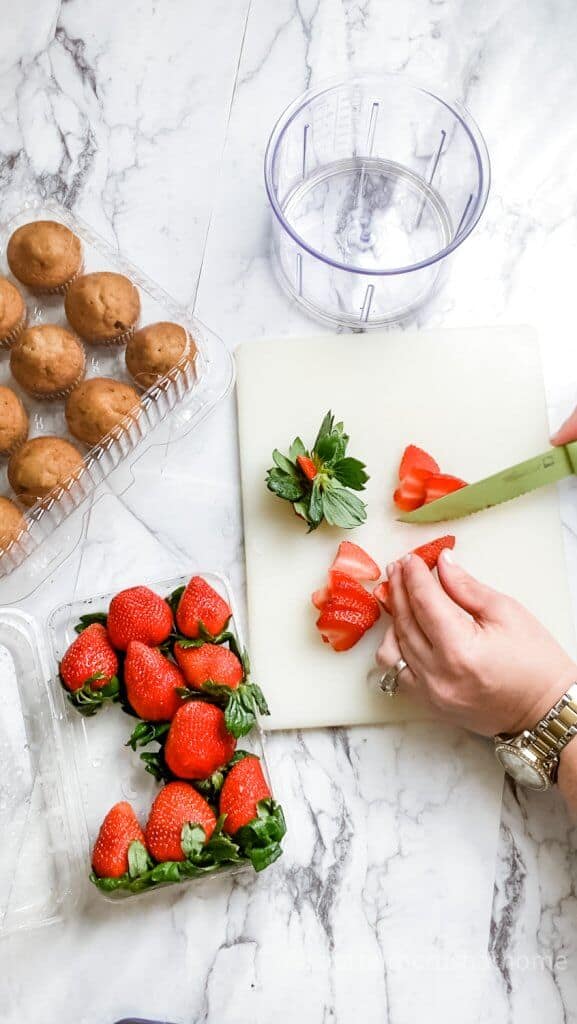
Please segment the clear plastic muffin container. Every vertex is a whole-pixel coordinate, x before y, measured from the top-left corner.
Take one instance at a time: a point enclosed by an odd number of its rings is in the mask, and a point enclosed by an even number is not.
[[[94,718],[83,718],[67,699],[58,677],[58,662],[76,635],[73,628],[83,614],[108,609],[110,594],[59,606],[51,614],[44,632],[28,614],[9,608],[0,608],[0,691],[2,695],[0,731],[0,935],[61,921],[72,906],[89,898],[119,903],[137,896],[160,899],[163,893],[176,891],[174,884],[135,894],[123,892],[110,895],[95,889],[89,881],[91,850],[101,822],[112,805],[121,799],[131,802],[142,824],[160,786],[146,771],[138,755],[125,745],[136,721],[117,704],[104,707]],[[210,571],[200,573],[227,601],[232,610],[231,628],[243,646],[237,609],[228,580]],[[238,749],[249,750],[264,759],[263,735],[258,725],[238,742]],[[164,596],[188,581],[192,573],[164,581],[144,581],[156,592]],[[177,886],[206,884],[217,873],[181,882]],[[216,872],[254,871],[245,861]]]
[[[116,428],[91,450],[74,439],[67,430],[63,401],[38,401],[23,392],[10,373],[9,350],[0,350],[0,384],[9,386],[21,396],[30,418],[30,436],[57,435],[75,443],[85,454],[85,467],[79,476],[28,510],[23,509],[28,527],[6,550],[0,551],[0,577],[3,601],[9,603],[26,597],[44,580],[55,565],[63,562],[81,539],[84,512],[102,484],[121,465],[129,468],[148,446],[177,439],[192,430],[231,389],[234,378],[234,359],[219,337],[179,306],[162,290],[84,223],[58,204],[32,201],[21,207],[0,226],[0,273],[14,282],[25,295],[31,325],[49,322],[66,326],[63,297],[59,296],[37,296],[20,284],[9,271],[6,258],[7,243],[14,230],[23,223],[46,219],[63,222],[80,237],[84,248],[84,271],[109,270],[127,275],[139,290],[142,309],[139,326],[163,320],[177,322],[192,335],[197,347],[196,360],[175,367],[155,385],[141,395],[142,409],[137,417]],[[103,376],[134,384],[125,366],[125,346],[85,345],[87,360],[86,378]],[[6,474],[7,459],[0,457],[0,493],[13,498]]]

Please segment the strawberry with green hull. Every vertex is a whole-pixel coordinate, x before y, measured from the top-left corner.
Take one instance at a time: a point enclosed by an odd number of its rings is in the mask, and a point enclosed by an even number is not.
[[[275,449],[272,455],[274,464],[267,472],[266,482],[269,490],[278,497],[291,503],[296,514],[306,522],[311,533],[324,521],[331,525],[347,529],[355,528],[366,520],[366,507],[363,501],[351,492],[364,490],[368,477],[363,463],[345,455],[350,437],[345,433],[343,423],[336,423],[333,415],[330,411],[324,418],[312,449],[308,451],[299,436],[294,440],[287,456]]]
[[[137,586],[119,592],[111,601],[106,622],[107,630],[111,643],[117,650],[126,651],[130,641],[137,641],[155,647],[165,643],[173,630],[173,619],[171,610],[167,602],[147,587]]]
[[[178,629],[185,637],[194,639],[199,637],[202,632],[214,637],[222,633],[226,628],[231,617],[231,610],[226,601],[201,576],[194,576],[186,586],[175,591],[169,599],[170,604],[176,608],[175,616]]]
[[[125,876],[135,875],[139,868],[145,870],[150,866],[145,837],[132,806],[124,801],[114,805],[106,816],[100,828],[94,847],[92,857],[92,865],[95,878],[117,880]]]
[[[203,780],[210,776],[229,761],[235,751],[236,739],[226,728],[225,718],[221,709],[203,701],[189,701],[178,710],[171,724],[165,743],[163,752],[166,765],[176,778],[191,780]]]
[[[118,657],[110,643],[106,628],[101,622],[92,622],[77,636],[64,655],[60,664],[60,677],[62,684],[68,692],[68,700],[85,716],[93,716],[104,703],[116,702],[119,698]]]
[[[176,781],[169,783],[162,788],[153,803],[146,827],[146,840],[149,851],[156,861],[182,861],[187,858],[182,846],[182,829],[187,823],[202,828],[205,837],[204,842],[210,840],[216,826],[217,820],[213,811],[205,799],[188,783]]]
[[[422,559],[431,571],[437,566],[438,560],[442,550],[451,550],[454,548],[456,539],[454,535],[445,535],[415,549],[410,553]],[[377,586],[373,592],[376,599],[380,602],[387,613],[392,615],[392,610],[390,604],[390,589],[388,581],[384,581]]]
[[[134,712],[142,719],[149,722],[170,722],[183,702],[179,692],[185,685],[185,680],[179,668],[158,650],[138,641],[130,641],[127,648],[123,674],[127,701]]]
[[[179,641],[174,648],[174,655],[190,690],[181,690],[182,696],[192,696],[201,693],[223,704],[226,728],[237,738],[246,735],[256,723],[257,714],[269,714],[268,706],[260,688],[249,680],[249,663],[245,652],[241,660],[238,655],[223,645],[207,643],[197,646],[186,641]]]
[[[219,810],[223,820],[223,830],[232,837],[239,847],[242,854],[250,859],[256,871],[261,871],[275,861],[282,853],[281,842],[287,830],[282,808],[274,801],[259,760],[255,756],[247,755],[236,763],[227,773],[220,795]]]

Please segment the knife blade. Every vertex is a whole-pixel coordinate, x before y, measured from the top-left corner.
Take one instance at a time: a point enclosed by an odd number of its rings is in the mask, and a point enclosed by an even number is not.
[[[434,523],[464,517],[521,496],[545,485],[554,483],[577,472],[577,441],[567,445],[553,448],[537,456],[512,466],[398,517],[400,522],[413,523]]]

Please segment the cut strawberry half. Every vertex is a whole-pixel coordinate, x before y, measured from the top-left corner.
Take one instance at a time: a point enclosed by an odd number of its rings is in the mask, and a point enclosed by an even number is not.
[[[445,549],[453,549],[455,545],[455,535],[445,535],[433,541],[415,548],[411,553],[421,558],[430,570],[433,570],[437,565],[440,554]],[[373,595],[389,615],[393,613],[390,603],[390,585],[388,580],[379,584],[373,591]]]
[[[394,501],[398,508],[403,511],[412,511],[420,507],[425,503],[426,491],[426,483],[431,477],[429,470],[422,468],[414,468],[403,478],[399,486],[394,493]]]
[[[307,480],[312,481],[317,475],[318,470],[313,460],[309,456],[298,455],[296,461],[301,471],[307,479]]]
[[[358,581],[369,580],[378,580],[381,574],[378,564],[359,546],[349,541],[344,541],[339,544],[337,554],[330,569],[345,573]]]
[[[359,606],[375,616],[375,622],[379,615],[379,610],[374,598],[359,582],[347,574],[332,568],[329,572],[327,585],[314,592],[312,596],[312,604],[321,611],[328,601],[338,599],[342,605]]]
[[[437,500],[466,486],[466,482],[459,478],[446,474],[437,473],[429,477],[425,482],[425,493],[424,504]]]
[[[390,600],[390,585],[388,580],[381,582],[373,591],[373,594],[383,607],[387,614],[392,615],[392,609],[389,602]]]
[[[365,611],[354,608],[341,607],[330,599],[325,605],[317,621],[317,626],[324,642],[330,644],[333,650],[340,652],[348,650],[356,644],[373,623],[370,616]]]
[[[427,475],[439,474],[440,468],[436,461],[424,450],[414,445],[409,445],[405,450],[402,457],[399,469],[399,480],[403,481],[416,470],[419,471],[424,470]]]

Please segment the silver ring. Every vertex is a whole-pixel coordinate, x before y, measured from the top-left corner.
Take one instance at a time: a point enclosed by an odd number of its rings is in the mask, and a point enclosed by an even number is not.
[[[398,693],[399,685],[398,681],[401,673],[404,669],[408,667],[407,662],[401,657],[393,666],[387,669],[381,677],[379,685],[381,690],[388,696],[394,696]]]

